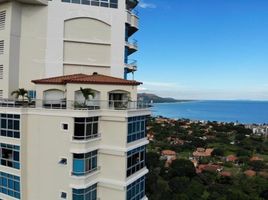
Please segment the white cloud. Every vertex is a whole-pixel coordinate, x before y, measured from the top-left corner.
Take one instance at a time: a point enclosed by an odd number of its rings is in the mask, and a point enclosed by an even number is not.
[[[140,87],[139,85],[138,90],[140,92],[144,92],[148,91],[148,89],[144,87]]]
[[[142,1],[139,3],[139,7],[144,9],[149,8],[153,9],[156,8],[156,5],[151,3],[148,3],[144,1]]]

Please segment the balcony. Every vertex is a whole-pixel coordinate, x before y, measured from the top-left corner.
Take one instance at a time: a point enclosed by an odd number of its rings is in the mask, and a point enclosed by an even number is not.
[[[101,168],[99,165],[97,168],[91,171],[86,175],[78,176],[73,174],[73,171],[71,175],[70,183],[74,188],[78,188],[82,186],[87,185],[88,183],[93,181],[99,178],[99,176]]]
[[[138,52],[138,44],[137,40],[134,39],[130,42],[127,41],[126,44],[128,56],[136,52],[137,50]]]
[[[128,27],[128,29],[127,33],[128,37],[131,37],[137,30],[138,32],[139,26],[139,18],[137,12],[135,13],[128,10],[126,11],[127,15],[127,21],[126,23]]]
[[[17,108],[26,109],[24,108],[31,109],[40,109],[61,110],[83,110],[87,111],[92,110],[131,110],[146,109],[150,107],[149,103],[145,103],[140,101],[120,100],[91,100],[85,103],[83,101],[83,103],[75,101],[68,101],[64,99],[60,100],[34,100],[30,102],[26,101],[20,101],[12,99],[1,99],[0,102],[0,108]]]
[[[129,59],[126,64],[126,68],[125,68],[127,73],[131,73],[137,71],[137,62],[138,61]]]
[[[133,9],[138,5],[139,1],[140,0],[126,0],[126,7],[128,10],[132,10]]]

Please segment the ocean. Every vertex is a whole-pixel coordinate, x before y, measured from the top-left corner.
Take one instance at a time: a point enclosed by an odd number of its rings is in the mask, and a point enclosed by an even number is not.
[[[177,119],[180,118],[185,118],[193,120],[204,120],[226,122],[238,122],[248,124],[252,123],[256,123],[260,124],[267,123],[268,125],[268,101],[190,101],[188,102],[168,103],[164,103],[154,104],[152,109],[153,113],[153,116],[158,116],[160,115],[164,117],[173,118]]]

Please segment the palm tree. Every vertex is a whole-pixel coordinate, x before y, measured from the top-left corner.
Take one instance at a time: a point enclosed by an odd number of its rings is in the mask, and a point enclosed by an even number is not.
[[[22,97],[22,101],[24,101],[25,96],[30,102],[30,97],[28,95],[28,91],[23,88],[19,88],[19,89],[12,92],[11,94],[13,97],[14,95],[17,100],[20,96]]]
[[[88,88],[84,88],[84,90],[81,86],[80,88],[80,92],[81,91],[85,99],[84,101],[84,105],[86,105],[86,101],[90,99],[89,98],[91,95],[94,99],[95,96],[95,93],[92,89]]]

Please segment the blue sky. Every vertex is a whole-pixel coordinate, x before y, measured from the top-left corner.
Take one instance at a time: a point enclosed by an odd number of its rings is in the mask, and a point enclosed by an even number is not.
[[[138,8],[140,19],[140,29],[138,33],[134,34],[133,38],[138,39],[139,45],[139,52],[132,55],[132,59],[137,59],[139,64],[139,71],[135,73],[135,78],[144,82],[144,86],[140,87],[140,91],[155,93],[162,96],[169,96],[181,99],[251,99],[268,100],[268,0],[142,0]]]

